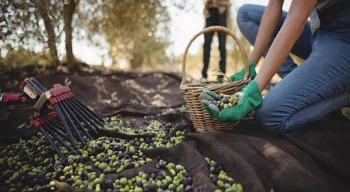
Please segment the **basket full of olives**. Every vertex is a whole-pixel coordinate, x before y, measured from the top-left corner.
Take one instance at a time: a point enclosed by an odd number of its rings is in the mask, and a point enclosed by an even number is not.
[[[198,33],[192,38],[187,46],[183,57],[182,66],[182,83],[181,81],[180,89],[183,95],[191,118],[193,122],[195,128],[197,132],[221,132],[229,130],[236,126],[238,126],[238,122],[233,124],[224,123],[220,122],[211,116],[205,109],[200,100],[200,94],[205,90],[214,92],[222,97],[222,99],[215,101],[210,101],[217,106],[219,111],[232,107],[236,106],[240,98],[239,94],[235,94],[241,92],[244,87],[250,82],[249,75],[249,71],[247,55],[244,48],[242,44],[235,34],[229,29],[225,27],[219,26],[212,26],[204,29]],[[245,74],[243,79],[239,81],[232,81],[216,82],[196,84],[188,84],[186,76],[186,59],[188,51],[191,45],[197,37],[205,33],[215,32],[218,31],[224,32],[231,36],[234,40],[238,46],[242,56],[244,67]]]

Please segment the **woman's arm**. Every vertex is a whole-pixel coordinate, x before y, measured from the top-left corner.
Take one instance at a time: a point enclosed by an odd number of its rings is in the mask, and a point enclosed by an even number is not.
[[[300,36],[305,27],[307,20],[315,6],[318,0],[307,0],[309,1],[301,0],[293,0],[286,19],[283,25],[271,46],[267,55],[255,79],[259,87],[260,91],[262,91],[268,83],[276,73],[287,57],[295,43]]]
[[[256,40],[254,47],[254,49],[250,56],[250,59],[256,66],[257,64],[270,43],[279,21],[282,13],[282,8],[284,0],[270,0],[266,8],[262,17]]]

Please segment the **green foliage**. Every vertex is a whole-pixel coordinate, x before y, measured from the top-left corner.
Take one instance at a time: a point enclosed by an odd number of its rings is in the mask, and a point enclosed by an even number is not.
[[[48,47],[50,51],[51,57],[50,61],[59,64],[57,53],[56,43],[59,43],[59,38],[62,24],[61,13],[63,3],[57,3],[54,1],[39,0],[15,1],[5,0],[0,2],[0,8],[3,14],[0,14],[1,19],[0,20],[0,45],[2,48],[2,54],[11,54],[6,56],[8,58],[14,57],[15,61],[3,59],[3,63],[8,66],[25,65],[25,63],[30,63],[34,61],[38,62],[36,57],[41,57],[41,53],[36,54],[34,51],[39,52],[44,50]],[[25,48],[27,54],[14,56],[15,52],[22,52]],[[10,63],[5,63],[7,61]]]
[[[136,68],[142,66],[142,64],[163,63],[167,61],[165,50],[169,43],[167,38],[169,34],[169,30],[168,28],[170,19],[167,8],[162,2],[161,0],[145,0],[141,1],[135,0],[123,0],[119,1],[109,0],[97,3],[93,1],[94,12],[91,13],[89,9],[86,9],[85,15],[88,19],[88,31],[91,36],[101,33],[108,43],[110,48],[108,53],[116,64],[118,59],[128,59],[132,68]]]
[[[25,49],[20,47],[21,48],[12,49],[8,49],[8,52],[6,56],[2,58],[1,56],[0,59],[0,65],[7,67],[13,68],[22,67],[30,65],[36,65],[47,66],[51,64],[51,59],[50,54],[48,51],[44,52],[36,52]]]
[[[107,55],[112,59],[113,64],[117,64],[120,60],[127,59],[132,69],[148,66],[153,69],[154,65],[160,65],[164,66],[168,63],[172,63],[171,69],[179,65],[167,57],[166,50],[171,43],[169,40],[170,32],[169,28],[171,19],[169,15],[169,6],[174,7],[183,11],[191,11],[190,8],[194,3],[187,0],[176,0],[172,1],[158,0],[96,0],[88,0],[84,1],[74,0],[75,4],[74,13],[69,13],[73,16],[71,17],[73,40],[87,40],[98,46],[105,42],[109,49]],[[0,2],[0,11],[5,14],[0,14],[0,45],[2,49],[0,53],[8,59],[2,59],[2,63],[9,62],[5,65],[18,65],[28,63],[41,63],[34,59],[39,58],[43,50],[51,49],[51,58],[55,56],[53,45],[61,43],[69,29],[64,30],[66,14],[69,12],[65,9],[73,0],[68,1],[48,0],[33,0],[21,1],[4,0]],[[232,39],[228,37],[227,45],[228,49],[228,70],[236,71],[243,66],[241,54],[236,44]],[[202,50],[199,50],[198,54],[194,56],[189,55],[188,60],[188,69],[191,73],[193,68],[196,74],[201,66],[202,54]],[[54,29],[54,33],[50,36],[43,20],[43,14],[39,9],[40,5],[43,7]],[[250,46],[248,41],[242,36],[241,36],[236,24],[232,24],[233,29],[239,37],[249,56]],[[215,39],[213,47],[214,51],[211,58],[212,63],[218,63],[219,56],[214,46],[217,47]],[[24,54],[21,60],[13,55],[24,50],[31,54]],[[212,64],[210,71],[218,68],[216,64]],[[8,50],[12,50],[11,55],[6,56]],[[48,58],[44,63],[53,60]],[[15,58],[13,61],[7,58]],[[233,14],[236,10],[231,10]],[[68,55],[68,53],[58,55]],[[48,39],[53,36],[56,38]]]
[[[44,25],[42,23],[41,16],[38,10],[37,4],[37,0],[18,1],[12,0],[1,0],[0,3],[0,46],[5,46],[13,48],[24,47],[22,48],[33,50],[35,46],[43,46],[46,40],[47,40],[47,36]],[[60,34],[60,24],[61,10],[62,4],[53,1],[49,1],[46,3],[52,3],[48,5],[47,10],[57,33]],[[56,40],[59,40],[58,36]]]
[[[28,40],[32,38],[33,39],[40,42],[42,41],[42,37],[39,31],[36,26],[39,21],[38,20],[35,13],[36,12],[35,5],[32,1],[23,2],[6,0],[0,2],[1,13],[1,21],[0,28],[1,26],[0,35],[1,40],[0,42],[3,47],[4,45],[11,46],[15,46],[28,44]],[[33,38],[34,36],[37,38]]]

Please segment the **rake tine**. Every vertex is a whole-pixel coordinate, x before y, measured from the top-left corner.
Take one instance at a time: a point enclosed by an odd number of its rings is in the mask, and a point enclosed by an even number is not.
[[[66,132],[67,132],[69,139],[70,143],[71,142],[73,146],[73,148],[77,149],[77,146],[75,141],[70,130],[64,117],[61,110],[59,105],[56,105],[54,106],[62,122]]]
[[[61,127],[61,128],[65,126],[61,123],[63,122],[57,122],[56,126],[57,125],[60,125]],[[74,132],[72,132],[72,135],[75,137],[76,136]],[[84,129],[88,129],[83,126],[86,126],[84,124],[82,125]],[[75,123],[76,126],[78,126],[74,120],[73,123]],[[64,128],[63,129],[64,131]]]
[[[64,129],[62,126],[56,123],[55,125],[48,125],[52,130],[54,132],[61,136],[61,137],[67,141],[69,141],[69,138],[63,133]]]
[[[44,136],[54,149],[61,158],[62,159],[63,159],[64,161],[65,157],[62,152],[61,152],[57,146],[52,140],[48,134],[45,130],[44,127],[40,126],[39,125],[39,129],[43,134]]]
[[[77,100],[72,100],[74,99],[70,100],[71,103],[74,108],[80,111],[85,115],[87,119],[90,119],[97,123],[99,126],[97,126],[97,127],[101,126],[102,128],[103,126],[102,122],[93,115],[90,114],[89,111],[88,111],[84,108],[77,102],[74,102]]]
[[[78,100],[76,98],[72,97],[72,100],[79,104],[79,105],[87,111],[92,115],[96,117],[98,119],[100,120],[98,121],[104,122],[104,121],[101,117],[91,110],[85,105]]]
[[[63,124],[62,123],[58,123],[57,125],[56,123],[56,126],[62,133],[65,132],[65,128]],[[75,137],[76,137],[76,134],[73,132],[71,132],[72,136]],[[69,139],[66,140],[69,141]]]
[[[57,129],[58,127],[60,131],[61,130],[63,133],[65,130],[64,126],[62,122],[57,122],[56,127],[57,125]],[[72,135],[75,139],[77,136],[75,132],[71,132]],[[68,138],[67,140],[69,141]]]
[[[76,134],[77,138],[84,144],[86,144],[86,143],[82,137],[74,124],[71,119],[69,115],[64,107],[61,102],[59,102],[55,104],[58,105],[61,109],[61,110],[64,114],[64,115],[68,120],[69,124],[70,123],[73,130]]]
[[[93,121],[89,118],[88,118],[86,114],[78,108],[74,107],[71,109],[74,110],[77,115],[79,116],[80,120],[81,120],[88,126],[97,134],[98,133],[96,129],[92,126],[99,127],[101,126],[98,125]],[[90,123],[94,126],[89,125],[89,121]],[[68,99],[67,101],[69,101]]]
[[[72,107],[74,108],[71,108],[75,113],[79,119],[83,122],[86,127],[92,129],[97,135],[98,131],[97,132],[96,128],[100,127],[100,126],[96,124],[96,123],[86,116],[87,115],[78,108]]]
[[[64,104],[68,110],[69,109],[72,113],[73,115],[74,113],[73,114],[73,109],[76,114],[82,113],[86,116],[86,120],[87,119],[89,120],[87,121],[94,122],[90,120],[92,118],[88,118],[85,111],[81,111],[81,109],[80,108],[76,108],[78,107],[73,103],[72,102],[69,98],[68,100],[64,100],[66,101],[61,103]],[[77,117],[76,121],[80,123],[80,122]],[[84,119],[83,117],[82,119]]]
[[[77,100],[70,100],[72,105],[73,107],[74,105],[74,108],[82,112],[82,114],[84,114],[85,115],[87,119],[91,119],[93,120],[102,127],[103,127],[103,124],[97,119],[89,113],[87,112],[89,111],[87,111],[78,104],[76,103],[78,102],[73,102]]]
[[[37,117],[32,120],[32,126],[39,129],[42,133],[46,139],[50,144],[59,156],[60,156],[64,161],[65,157],[47,132],[48,130],[52,137],[56,138],[55,134],[53,134],[47,126],[57,118],[57,113],[52,112],[50,113],[49,113],[44,116]],[[58,137],[58,141],[60,141],[59,139]]]
[[[71,115],[78,125],[89,139],[93,139],[92,138],[91,136],[81,124],[78,120],[77,118],[70,108],[68,107],[66,102],[62,102],[62,106],[63,104],[67,112]]]
[[[64,134],[62,132],[58,131],[56,127],[53,125],[48,124],[47,127],[45,127],[48,132],[54,137],[58,140],[58,142],[62,144],[68,151],[73,151],[73,149],[66,144],[62,139],[57,136],[58,135],[62,137],[63,138],[68,140],[68,138],[64,136]]]

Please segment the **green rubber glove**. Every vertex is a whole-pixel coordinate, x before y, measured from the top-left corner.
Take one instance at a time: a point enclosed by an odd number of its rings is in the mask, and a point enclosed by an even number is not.
[[[239,97],[239,101],[237,105],[228,109],[220,111],[216,105],[211,102],[213,101],[217,101],[221,99],[219,95],[218,95],[213,92],[205,90],[201,93],[200,98],[201,102],[209,114],[221,122],[226,123],[233,123],[237,122],[250,112],[258,109],[262,107],[263,99],[261,93],[255,81],[253,79],[247,86],[243,88],[242,92],[233,94]]]
[[[219,118],[219,115],[220,111],[218,107],[216,105],[212,104],[212,102],[216,102],[220,100],[221,98],[221,97],[213,92],[206,90],[204,90],[200,95],[200,100],[202,104],[206,110],[209,114],[217,119]]]
[[[256,76],[257,75],[254,64],[253,64],[251,60],[248,60],[249,73],[249,77],[253,80]],[[242,69],[238,72],[231,76],[230,77],[231,80],[234,81],[238,81],[243,79],[244,77],[244,68]]]

